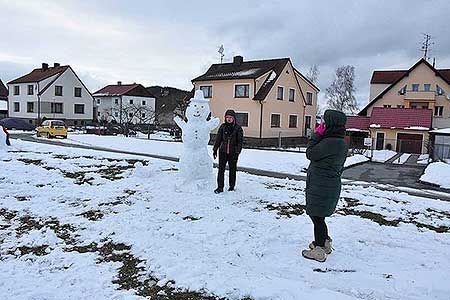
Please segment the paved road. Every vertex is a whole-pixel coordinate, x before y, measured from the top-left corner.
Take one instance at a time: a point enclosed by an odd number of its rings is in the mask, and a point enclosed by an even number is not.
[[[350,168],[344,171],[343,177],[348,180],[343,180],[343,185],[355,185],[367,187],[372,186],[382,190],[401,192],[405,192],[411,195],[437,200],[450,201],[450,194],[446,195],[438,192],[449,192],[444,190],[426,185],[420,186],[417,183],[413,185],[414,178],[406,180],[407,177],[412,175],[407,173],[409,172],[402,173],[405,179],[402,180],[400,171],[397,171],[396,180],[392,181],[386,180],[382,177],[394,177],[386,170],[382,170],[383,176],[376,176],[376,170],[371,168],[376,163],[366,163],[361,165]],[[77,148],[102,151],[116,153],[135,155],[178,162],[178,158],[166,156],[135,152],[118,150],[88,145],[72,144],[62,143],[58,140],[38,139],[28,133],[22,134],[12,134],[10,137],[27,141],[73,148]],[[284,179],[288,178],[293,180],[306,181],[306,176],[295,174],[281,173],[245,167],[238,167],[238,171],[245,172],[253,175]],[[416,190],[405,190],[400,187],[413,187]],[[373,171],[366,172],[367,166]],[[394,186],[397,182],[400,186]],[[384,164],[379,164],[378,168]],[[213,167],[217,167],[216,163]],[[417,176],[416,172],[413,176]],[[430,190],[437,191],[436,193]],[[389,184],[393,186],[384,185]]]
[[[348,179],[365,181],[366,182],[376,182],[382,184],[388,184],[398,186],[404,186],[413,188],[424,189],[440,190],[442,189],[425,184],[419,182],[419,179],[424,172],[425,166],[418,166],[398,165],[368,162],[362,165],[355,166],[344,171],[343,177]]]

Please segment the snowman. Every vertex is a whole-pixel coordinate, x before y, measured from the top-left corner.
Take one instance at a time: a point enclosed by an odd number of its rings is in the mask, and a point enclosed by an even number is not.
[[[183,180],[183,184],[196,183],[199,188],[202,186],[206,188],[206,185],[212,184],[213,174],[213,162],[211,157],[208,152],[207,146],[210,138],[210,132],[218,126],[221,121],[217,118],[211,118],[207,120],[210,113],[210,109],[208,100],[204,98],[203,91],[197,90],[186,110],[187,123],[178,116],[173,119],[182,131],[183,151],[180,157],[179,165],[180,175]]]

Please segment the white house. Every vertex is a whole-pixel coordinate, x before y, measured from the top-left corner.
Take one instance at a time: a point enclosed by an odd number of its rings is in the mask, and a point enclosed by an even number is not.
[[[98,120],[110,122],[114,121],[118,123],[150,124],[154,123],[156,99],[145,87],[140,84],[123,84],[119,81],[116,85],[109,85],[99,90],[93,94],[96,107],[97,115]]]
[[[69,65],[61,66],[56,62],[52,68],[47,63],[43,63],[41,68],[35,69],[31,72],[7,83],[10,92],[8,97],[9,107],[9,117],[27,119],[30,123],[39,124],[43,118],[64,120],[69,125],[83,125],[88,122],[93,120],[93,108],[94,110],[93,98],[89,91],[80,79]]]

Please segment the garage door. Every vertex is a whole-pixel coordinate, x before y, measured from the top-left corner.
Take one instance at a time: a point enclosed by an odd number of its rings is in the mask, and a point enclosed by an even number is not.
[[[397,152],[410,153],[414,153],[421,154],[422,150],[423,136],[420,134],[411,134],[399,133],[397,136]]]

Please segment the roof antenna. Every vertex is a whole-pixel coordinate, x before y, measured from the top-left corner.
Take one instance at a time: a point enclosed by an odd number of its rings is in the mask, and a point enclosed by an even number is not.
[[[224,48],[223,44],[219,47],[218,52],[220,55],[220,61],[222,65],[223,62],[224,52]]]
[[[436,58],[433,58],[433,65],[432,63],[433,68],[435,68],[436,62]]]
[[[423,33],[424,38],[423,36],[424,42],[423,40],[421,50],[424,54],[423,58],[428,61],[430,57],[429,57],[428,53],[432,51],[431,46],[435,43],[430,41],[434,38],[430,35],[425,33]]]

